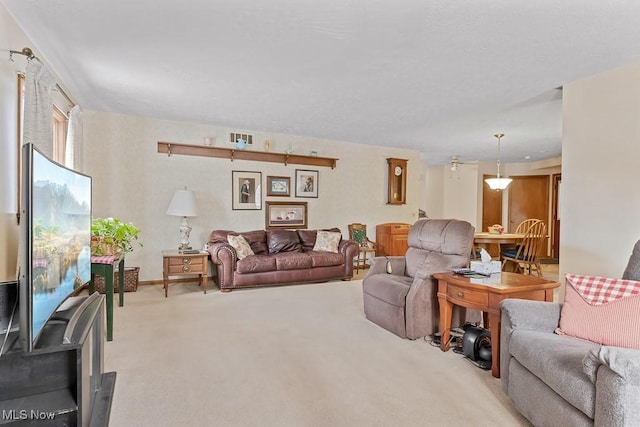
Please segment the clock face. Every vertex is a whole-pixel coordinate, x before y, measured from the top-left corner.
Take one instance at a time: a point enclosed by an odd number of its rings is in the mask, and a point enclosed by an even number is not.
[[[394,172],[396,176],[400,176],[402,173],[402,168],[400,166],[396,166]]]

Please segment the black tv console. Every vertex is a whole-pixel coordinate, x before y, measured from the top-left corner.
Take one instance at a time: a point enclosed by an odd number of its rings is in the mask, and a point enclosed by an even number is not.
[[[104,296],[94,292],[91,296],[69,297],[44,327],[33,351],[25,353],[20,348],[17,330],[10,333],[8,349],[0,357],[0,425],[16,426],[47,425],[106,427],[108,423],[116,376],[115,372],[104,373]]]

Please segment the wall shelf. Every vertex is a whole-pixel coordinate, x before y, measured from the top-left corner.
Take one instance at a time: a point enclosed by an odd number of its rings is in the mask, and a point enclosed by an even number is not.
[[[333,158],[271,152],[266,152],[225,148],[218,147],[167,142],[158,141],[157,152],[169,155],[186,155],[206,157],[212,157],[230,159],[231,161],[238,160],[249,160],[267,162],[281,163],[285,165],[293,164],[335,168],[338,158]]]

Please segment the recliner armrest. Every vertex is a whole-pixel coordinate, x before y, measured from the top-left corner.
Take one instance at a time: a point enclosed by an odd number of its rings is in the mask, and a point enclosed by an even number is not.
[[[501,302],[502,318],[502,327],[510,329],[526,329],[551,332],[555,331],[559,324],[560,312],[562,305],[558,303],[517,299],[506,299]]]
[[[599,367],[605,366],[615,373],[624,381],[632,385],[640,386],[640,350],[609,346],[604,346],[590,350],[583,360],[583,369],[585,374],[595,383]]]
[[[640,400],[640,350],[608,346],[603,346],[589,352],[583,360],[583,368],[585,373],[596,386],[594,425],[619,427],[640,425],[640,408],[637,404]]]
[[[390,274],[403,276],[405,272],[406,261],[404,256],[383,256],[381,257],[375,257],[371,259],[371,264],[366,276],[364,277],[374,274]],[[388,262],[389,260],[392,272],[391,273],[387,273],[386,267]]]

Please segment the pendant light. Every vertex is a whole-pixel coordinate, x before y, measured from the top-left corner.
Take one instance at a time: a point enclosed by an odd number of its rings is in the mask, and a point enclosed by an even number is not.
[[[498,147],[497,170],[497,178],[489,178],[485,180],[491,189],[496,190],[502,190],[506,189],[508,185],[513,181],[509,178],[500,178],[500,160],[501,142],[501,138],[505,135],[501,133],[493,135],[498,139]]]

